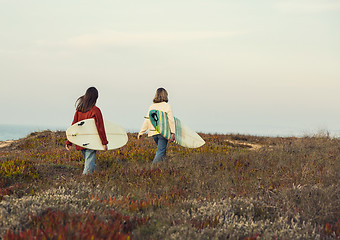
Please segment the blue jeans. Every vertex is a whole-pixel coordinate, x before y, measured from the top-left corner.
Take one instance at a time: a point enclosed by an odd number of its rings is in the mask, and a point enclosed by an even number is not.
[[[155,135],[154,134],[153,138],[155,142],[157,145],[157,149],[156,154],[153,160],[153,163],[156,163],[162,161],[166,156],[166,149],[168,141],[168,140],[161,135],[159,134]]]
[[[81,151],[85,159],[85,163],[84,167],[83,174],[92,174],[96,169],[95,159],[96,157],[96,150],[84,149],[81,150]]]

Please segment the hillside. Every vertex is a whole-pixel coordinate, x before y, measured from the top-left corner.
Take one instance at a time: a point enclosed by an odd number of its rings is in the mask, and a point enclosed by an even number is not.
[[[336,239],[340,237],[340,141],[326,136],[315,136],[299,138],[276,138],[236,135],[200,134],[207,142],[203,147],[196,149],[188,149],[172,144],[168,146],[168,160],[157,165],[150,165],[156,149],[152,139],[144,137],[142,141],[136,141],[136,134],[129,134],[129,143],[121,149],[97,153],[97,172],[90,176],[82,176],[83,160],[81,153],[75,150],[68,152],[65,148],[65,133],[46,131],[30,134],[25,139],[0,144],[0,235],[4,239],[137,239]]]

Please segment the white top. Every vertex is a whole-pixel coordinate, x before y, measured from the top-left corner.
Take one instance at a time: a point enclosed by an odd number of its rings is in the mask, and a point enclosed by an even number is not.
[[[171,133],[175,133],[175,125],[174,118],[172,110],[171,105],[165,102],[160,102],[162,103],[155,103],[150,106],[148,111],[146,119],[145,119],[141,129],[139,133],[141,135],[145,133],[148,129],[148,136],[152,136],[158,134],[160,133],[153,127],[153,126],[149,118],[149,114],[150,110],[157,110],[162,111],[167,113],[170,129]]]

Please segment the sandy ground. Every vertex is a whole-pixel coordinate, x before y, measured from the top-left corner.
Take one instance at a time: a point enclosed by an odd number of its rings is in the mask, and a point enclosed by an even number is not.
[[[241,145],[245,146],[249,148],[249,150],[257,150],[263,147],[262,145],[258,144],[254,144],[241,141],[231,140],[225,140],[225,141],[235,145]]]
[[[3,148],[10,146],[14,141],[15,143],[15,140],[10,140],[6,141],[0,141],[0,149]]]

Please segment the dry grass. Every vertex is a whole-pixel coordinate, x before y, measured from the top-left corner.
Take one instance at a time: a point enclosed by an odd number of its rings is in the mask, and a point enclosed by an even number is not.
[[[113,224],[111,215],[107,212],[114,210],[120,216],[134,217],[141,220],[126,230],[123,220],[120,230],[126,238],[143,239],[335,239],[340,237],[340,141],[326,135],[322,135],[299,138],[275,138],[239,135],[223,135],[201,134],[208,144],[200,148],[193,150],[180,147],[173,144],[169,145],[167,161],[154,165],[150,165],[156,149],[150,138],[137,142],[135,134],[129,134],[129,144],[118,150],[99,153],[97,159],[98,172],[91,176],[81,176],[83,161],[80,152],[67,152],[64,148],[65,132],[43,132],[33,134],[0,150],[0,163],[3,168],[10,161],[26,164],[29,171],[17,171],[16,175],[0,172],[0,228],[3,238],[14,239],[15,233],[28,234],[29,229],[44,228],[42,224],[31,219],[46,219],[48,209],[56,210],[56,216],[72,219],[63,221],[65,228],[78,217],[84,220],[84,216],[99,217],[95,224],[105,224],[99,219],[104,218],[107,224]],[[87,237],[88,228],[76,230]],[[65,232],[63,236],[74,237],[73,232]]]

